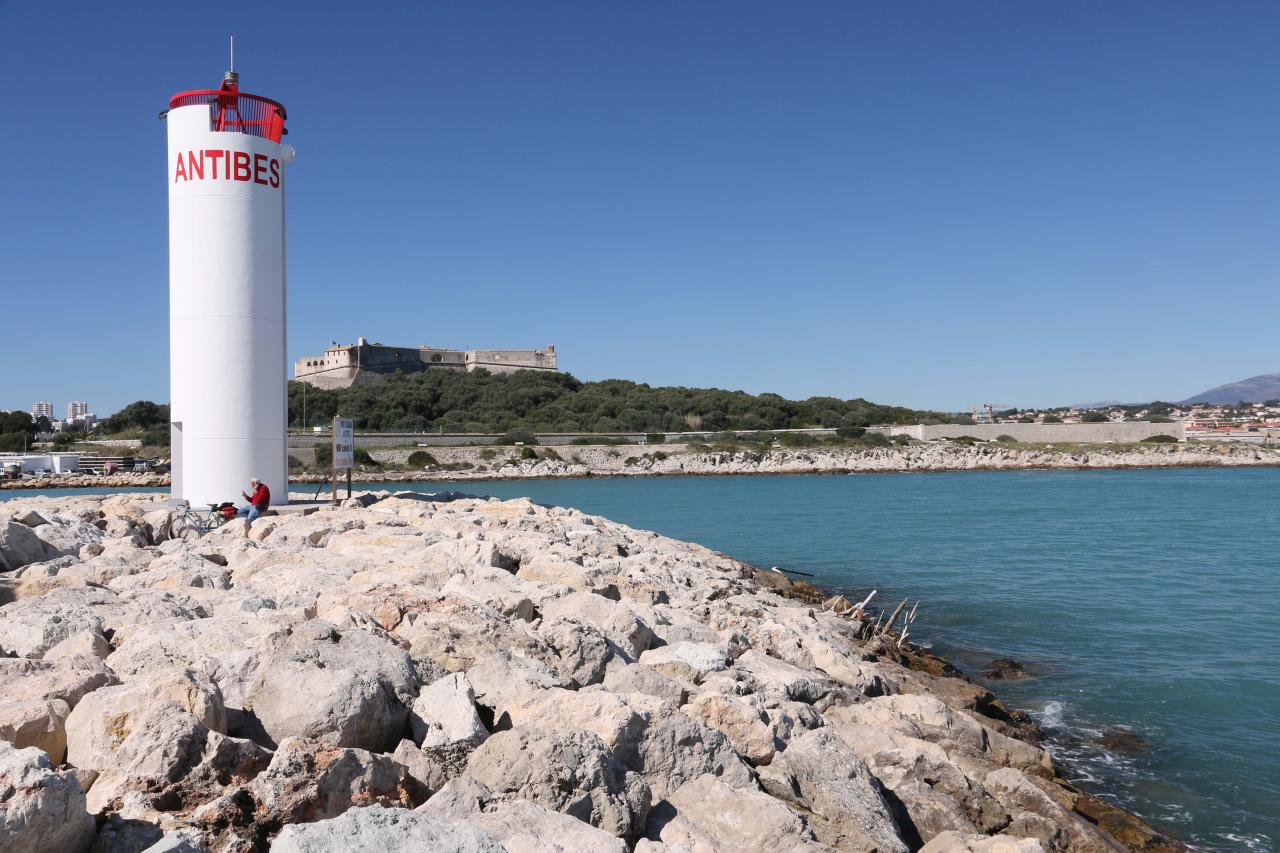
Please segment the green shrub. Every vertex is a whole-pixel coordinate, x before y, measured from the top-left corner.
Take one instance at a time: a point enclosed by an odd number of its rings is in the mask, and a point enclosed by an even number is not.
[[[493,460],[497,455],[497,451],[491,448],[485,448],[480,451],[480,457],[485,460]]]
[[[291,473],[299,473],[305,470],[305,465],[300,459],[292,455],[288,455],[288,471]]]
[[[628,456],[624,461],[624,465],[629,466],[633,466],[638,463],[639,459],[634,456]]]
[[[436,458],[430,453],[424,450],[418,450],[411,453],[407,459],[407,464],[416,468],[424,468],[430,466],[436,466],[439,464]]]
[[[535,460],[538,458],[537,453],[532,447],[527,445],[522,447],[521,446],[520,459],[527,460]]]
[[[370,453],[366,449],[360,448],[356,448],[353,453],[353,461],[356,466],[375,467],[381,467],[381,464],[371,457]]]
[[[788,433],[781,436],[779,443],[785,447],[797,448],[810,447],[816,446],[820,443],[818,439],[810,434],[798,433]]]
[[[964,435],[954,437],[948,437],[946,440],[950,442],[967,446],[972,446],[978,442],[979,440],[972,436]]]
[[[1063,423],[1062,418],[1056,415],[1050,414],[1043,417],[1042,423],[1047,424],[1059,424]]]
[[[668,458],[668,454],[664,452],[660,451],[656,451],[648,455],[653,459],[659,461],[664,460]]]
[[[550,460],[562,461],[562,457],[552,448],[546,448],[542,453],[541,459]]]
[[[1161,434],[1147,437],[1141,440],[1142,443],[1161,444],[1176,444],[1180,442],[1174,435]]]
[[[1091,411],[1084,414],[1081,419],[1082,423],[1105,423],[1109,421],[1109,417],[1105,413],[1096,411]]]
[[[666,440],[666,435],[661,433],[648,433],[646,436],[646,444],[663,444]]]
[[[1012,436],[1007,434],[1000,434],[996,439],[997,442],[1006,443],[1015,443],[1016,439]]]
[[[910,440],[908,436],[904,434],[899,434],[892,437],[892,440],[895,445],[901,446],[905,446],[909,444]]]
[[[889,447],[892,443],[886,434],[878,432],[873,432],[866,435],[862,440],[867,444],[874,447]]]
[[[570,444],[580,446],[586,445],[590,445],[594,442],[592,439],[585,437],[580,437],[571,439]]]
[[[842,426],[835,429],[835,433],[837,437],[848,439],[858,439],[863,437],[867,432],[866,427],[860,426]]]

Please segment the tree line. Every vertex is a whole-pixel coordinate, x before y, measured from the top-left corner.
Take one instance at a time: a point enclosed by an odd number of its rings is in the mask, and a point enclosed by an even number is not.
[[[741,391],[679,387],[657,387],[625,380],[581,381],[566,373],[535,371],[494,374],[484,371],[427,370],[418,374],[393,374],[374,384],[325,391],[290,381],[288,393],[289,422],[295,428],[328,423],[336,415],[354,418],[357,429],[373,431],[502,433],[516,431],[551,432],[658,432],[760,430],[811,427],[863,427],[879,424],[946,422],[950,414],[883,405],[858,398],[813,397],[795,402],[773,393],[754,395]]]

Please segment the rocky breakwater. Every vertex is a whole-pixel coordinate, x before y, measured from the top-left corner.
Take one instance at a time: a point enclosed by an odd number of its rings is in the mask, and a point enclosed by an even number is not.
[[[432,448],[440,465],[420,472],[384,475],[360,473],[361,481],[430,479],[439,480],[470,480],[604,476],[793,474],[1052,469],[1117,469],[1122,468],[1280,466],[1280,450],[1252,445],[1155,445],[1139,448],[1110,448],[1104,445],[1078,450],[1012,448],[995,442],[969,446],[940,441],[895,447],[863,449],[859,448],[772,449],[704,452],[686,451],[683,446],[538,448],[535,452],[544,458],[524,459],[516,448]],[[373,451],[374,459],[399,464],[406,462],[409,451]]]
[[[1023,739],[990,694],[960,679],[922,671],[856,621],[797,601],[788,581],[700,547],[569,510],[516,501],[365,495],[321,512],[234,522],[195,542],[167,540],[166,512],[144,495],[14,501],[0,509],[0,685],[0,849],[7,851],[576,851],[1078,851],[1082,853],[1182,849],[1060,781],[1050,755]]]
[[[39,490],[93,487],[102,488],[119,488],[134,487],[151,488],[166,487],[170,485],[170,475],[145,472],[125,472],[114,474],[95,474],[89,473],[40,476],[14,480],[0,480],[0,489]]]

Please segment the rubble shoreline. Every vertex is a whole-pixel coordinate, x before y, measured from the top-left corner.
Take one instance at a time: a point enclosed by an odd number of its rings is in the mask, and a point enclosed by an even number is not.
[[[365,492],[337,507],[231,523],[194,542],[168,538],[172,517],[156,494],[22,498],[0,504],[0,792],[0,846],[26,850],[232,851],[405,850],[413,843],[460,850],[688,851],[693,849],[984,853],[1170,853],[1187,849],[1134,817],[1066,784],[1028,722],[944,662],[816,587],[706,549],[573,510],[514,500]]]
[[[542,458],[524,459],[520,448],[436,448],[433,452],[452,466],[467,465],[461,470],[436,466],[413,471],[357,470],[355,480],[362,485],[419,482],[470,482],[496,480],[574,479],[597,477],[688,476],[744,476],[785,474],[934,473],[963,471],[1104,470],[1219,467],[1280,467],[1280,450],[1250,445],[1158,446],[1136,450],[1117,450],[1100,447],[1076,451],[1032,450],[988,445],[922,444],[900,448],[679,452],[654,451],[628,457],[612,448],[541,448]],[[165,487],[171,483],[169,474],[128,473],[107,475],[67,475],[0,482],[0,489],[70,489],[74,488]],[[290,484],[317,485],[330,482],[330,474],[290,474]],[[375,451],[375,456],[395,459],[408,456],[409,451]],[[548,449],[569,459],[550,457]]]

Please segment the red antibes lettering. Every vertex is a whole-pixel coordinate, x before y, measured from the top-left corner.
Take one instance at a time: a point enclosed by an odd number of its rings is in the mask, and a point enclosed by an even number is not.
[[[187,174],[184,165],[184,159],[181,153],[178,153],[174,181],[176,184],[179,180],[186,181],[187,179]]]
[[[274,188],[278,188],[280,185],[279,162],[276,158],[272,158],[269,163],[270,176],[269,185]]]
[[[266,171],[266,163],[267,159],[266,155],[260,154],[255,154],[253,160],[254,164],[253,171],[254,175],[253,179],[255,183],[262,185],[267,185],[267,181],[263,176]]]
[[[234,162],[234,180],[239,181],[249,181],[251,178],[251,158],[248,152],[236,151]]]
[[[224,152],[220,149],[208,149],[203,152],[209,159],[211,164],[211,178],[214,180],[218,179],[218,163]]]
[[[193,152],[189,150],[187,154],[188,164],[188,179],[204,179],[204,156],[202,151]]]

